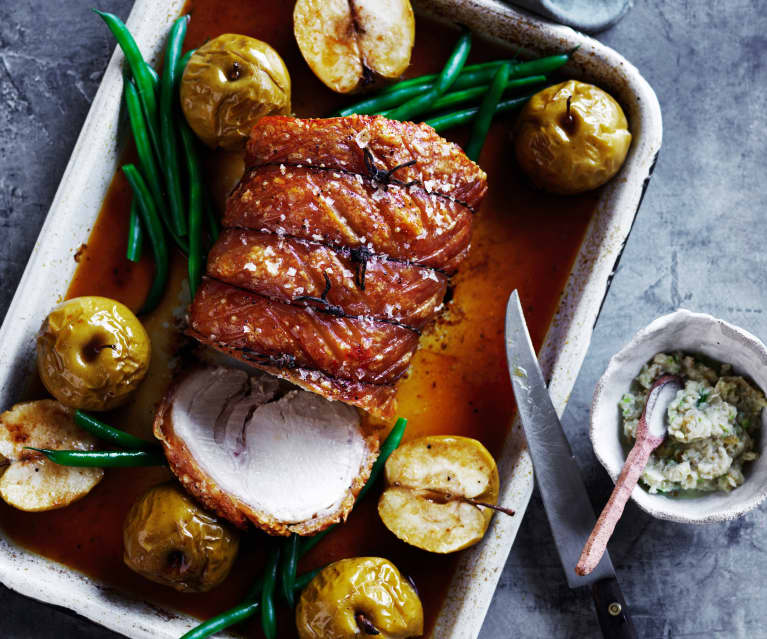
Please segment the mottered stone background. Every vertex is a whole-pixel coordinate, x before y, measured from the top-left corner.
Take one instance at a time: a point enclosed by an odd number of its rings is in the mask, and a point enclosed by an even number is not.
[[[608,359],[639,327],[680,306],[712,313],[767,338],[767,316],[763,310],[767,280],[767,170],[765,166],[767,118],[767,13],[759,0],[675,0],[639,0],[620,24],[598,37],[633,62],[656,89],[664,114],[664,141],[658,166],[595,330],[591,347],[564,417],[564,424],[597,510],[605,503],[613,484],[594,458],[587,435],[589,403],[593,388]],[[87,10],[94,5],[127,17],[131,0],[0,0],[0,318],[5,314],[114,44],[105,27]],[[630,503],[609,548],[641,638],[705,637],[715,639],[766,637],[767,505],[733,522],[698,527],[653,520]],[[530,503],[481,634],[481,639],[505,639],[509,637],[590,639],[599,637],[589,592],[568,590],[537,492]],[[0,586],[0,635],[5,639],[104,639],[117,636],[67,612],[20,597]]]

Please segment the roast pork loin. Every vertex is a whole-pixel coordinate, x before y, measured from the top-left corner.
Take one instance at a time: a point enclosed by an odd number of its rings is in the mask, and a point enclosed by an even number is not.
[[[330,399],[340,400],[388,418],[394,413],[395,384],[405,373],[417,347],[420,330],[439,312],[447,290],[447,279],[468,253],[473,215],[486,191],[486,174],[454,144],[440,137],[430,126],[369,116],[317,119],[270,116],[261,119],[253,129],[246,155],[247,172],[228,199],[223,221],[225,229],[210,253],[206,278],[198,289],[190,314],[190,334],[201,342]]]

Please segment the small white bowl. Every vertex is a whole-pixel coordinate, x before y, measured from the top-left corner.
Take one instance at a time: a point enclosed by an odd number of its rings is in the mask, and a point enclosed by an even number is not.
[[[658,353],[679,351],[702,354],[716,361],[732,364],[735,374],[744,375],[754,381],[761,390],[767,389],[767,347],[752,334],[729,323],[711,316],[681,309],[657,319],[636,334],[629,343],[611,358],[605,372],[597,384],[592,404],[590,435],[595,454],[615,482],[619,475],[625,460],[618,403],[643,365]],[[632,491],[632,499],[643,509],[655,517],[685,523],[706,523],[733,519],[755,508],[767,497],[767,455],[762,454],[747,467],[745,483],[729,493],[715,492],[692,498],[676,498],[659,494],[651,494],[639,485]],[[762,434],[757,445],[762,452],[765,448],[762,443],[767,432],[767,409],[762,414]]]

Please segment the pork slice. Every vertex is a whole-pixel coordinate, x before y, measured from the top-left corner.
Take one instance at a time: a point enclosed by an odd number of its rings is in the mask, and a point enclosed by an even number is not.
[[[207,262],[207,275],[216,279],[282,302],[314,307],[320,310],[326,307],[338,307],[348,316],[366,316],[385,321],[394,321],[419,330],[433,317],[436,308],[442,303],[447,287],[447,277],[442,273],[426,268],[374,256],[364,261],[354,258],[349,250],[334,249],[322,244],[243,229],[225,229],[210,251]]]
[[[172,471],[187,489],[209,508],[239,527],[245,527],[249,521],[271,534],[312,534],[345,519],[370,472],[378,447],[377,437],[363,428],[358,410],[342,403],[329,401],[313,393],[295,389],[279,396],[277,381],[263,374],[250,375],[242,370],[222,367],[194,367],[185,371],[173,384],[162,401],[155,417],[155,434],[162,443]]]
[[[286,304],[210,279],[204,279],[192,303],[190,314],[190,334],[201,341],[227,351],[235,350],[252,364],[281,369],[304,368],[318,370],[332,377],[371,384],[391,384],[404,374],[418,343],[418,334],[409,328],[364,317],[338,317],[309,308]]]
[[[454,201],[427,194],[423,190],[392,185],[385,189],[361,177],[341,172],[310,168],[268,166],[250,170],[228,198],[224,218],[224,226],[241,227],[270,232],[391,257],[396,259],[451,272],[455,271],[468,252],[473,214],[468,208]]]
[[[340,170],[371,176],[393,171],[390,176],[404,183],[416,181],[428,192],[459,200],[475,210],[486,193],[486,173],[466,156],[459,146],[442,138],[429,125],[390,120],[381,116],[354,115],[345,117],[314,119],[302,119],[285,116],[270,116],[262,118],[253,128],[247,147],[246,163],[249,167],[270,164],[301,164]]]

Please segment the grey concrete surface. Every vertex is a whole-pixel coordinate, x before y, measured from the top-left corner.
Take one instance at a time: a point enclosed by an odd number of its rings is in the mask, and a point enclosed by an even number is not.
[[[635,331],[659,315],[681,306],[721,316],[767,339],[767,317],[764,312],[767,181],[765,166],[765,133],[767,126],[767,16],[761,0],[638,1],[624,20],[599,37],[634,62],[657,91],[663,110],[665,133],[659,164],[595,331],[591,347],[563,421],[597,510],[605,503],[612,484],[594,458],[586,433],[591,392],[608,359]],[[113,45],[104,28],[85,11],[94,4],[126,16],[131,0],[70,0],[64,4],[33,0],[0,0],[0,316],[4,316]],[[734,522],[698,527],[655,521],[630,504],[609,547],[641,638],[705,637],[715,639],[767,637],[767,595],[763,575],[767,573],[767,506]],[[589,593],[568,591],[539,498],[535,493],[481,634],[482,639],[505,639],[509,637],[590,639],[598,636]],[[116,636],[83,620],[26,599],[0,587],[0,635],[4,638],[103,638]]]

